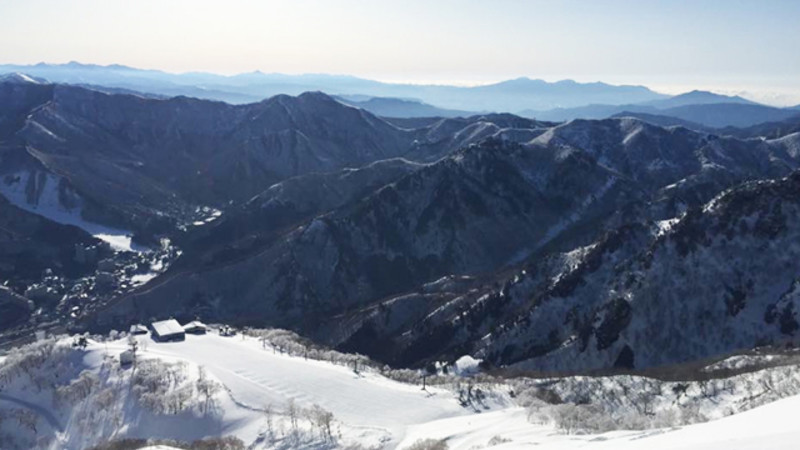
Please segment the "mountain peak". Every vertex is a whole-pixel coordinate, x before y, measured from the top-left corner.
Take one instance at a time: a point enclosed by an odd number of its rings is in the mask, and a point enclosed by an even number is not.
[[[321,91],[306,91],[299,95],[298,98],[305,99],[331,100],[335,100],[331,96]]]
[[[512,85],[522,86],[529,85],[535,85],[550,84],[542,79],[534,79],[527,77],[523,76],[517,78],[506,80],[495,84],[499,85],[503,85],[507,86]]]
[[[0,75],[0,83],[25,84],[46,84],[48,83],[44,80],[32,77],[23,73],[17,72],[7,74],[3,75]]]
[[[666,108],[696,104],[709,104],[728,103],[751,104],[757,104],[740,96],[731,96],[700,90],[694,90],[680,94],[664,100],[649,103],[658,108]]]

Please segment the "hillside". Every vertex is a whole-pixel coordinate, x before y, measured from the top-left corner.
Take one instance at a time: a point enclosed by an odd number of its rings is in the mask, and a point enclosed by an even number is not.
[[[321,93],[306,93],[296,97],[281,95],[256,103],[237,106],[188,98],[154,99],[131,95],[109,94],[79,87],[28,82],[0,82],[0,132],[8,136],[0,149],[7,158],[1,173],[25,179],[42,172],[74,191],[83,205],[82,218],[146,233],[164,233],[167,228],[208,218],[197,211],[212,208],[223,210],[231,203],[242,203],[275,183],[294,176],[363,166],[372,162],[402,156],[418,160],[434,160],[459,147],[502,132],[506,128],[479,117],[460,120],[444,136],[438,123],[422,129],[400,129],[359,108],[348,107]]]
[[[363,318],[362,328],[371,330],[373,340],[378,340],[413,359],[427,355],[473,353],[496,364],[546,371],[583,371],[618,367],[639,369],[696,360],[769,343],[777,345],[796,342],[796,272],[792,264],[797,231],[792,224],[798,215],[797,194],[800,178],[797,174],[772,182],[752,182],[727,192],[701,208],[692,208],[673,220],[622,227],[609,232],[590,245],[544,259],[534,260],[517,272],[479,289],[466,292],[457,288],[445,293],[436,312],[423,320],[424,327],[408,323],[395,330],[374,325],[401,312],[404,304],[415,299],[398,298]],[[351,348],[360,348],[354,340]]]
[[[345,201],[320,208],[274,235],[241,242],[230,248],[232,257],[204,256],[202,246],[191,248],[195,257],[162,283],[123,299],[97,316],[94,327],[155,315],[166,308],[180,317],[202,314],[234,320],[247,310],[247,320],[261,320],[309,333],[319,340],[340,345],[399,365],[417,364],[434,355],[453,359],[452,349],[483,348],[485,332],[516,316],[518,308],[498,304],[498,315],[482,316],[478,297],[468,296],[484,323],[451,341],[453,329],[438,323],[464,311],[457,302],[445,309],[440,306],[463,291],[426,293],[428,284],[445,277],[477,276],[482,284],[505,280],[504,271],[527,260],[534,261],[555,251],[567,251],[592,243],[606,231],[648,220],[663,221],[679,215],[689,207],[699,207],[723,190],[750,179],[785,175],[798,166],[798,154],[792,140],[744,141],[708,136],[680,128],[664,129],[626,118],[599,122],[577,121],[547,130],[525,145],[489,141],[463,149],[435,163],[421,166],[369,192],[355,192]],[[210,234],[212,242],[225,242],[224,234]],[[233,222],[234,213],[217,225]],[[331,315],[348,317],[330,322]],[[589,359],[574,364],[593,364]],[[502,357],[500,364],[514,360]],[[270,210],[281,203],[267,204]]]
[[[164,447],[204,443],[212,448],[251,449],[313,448],[407,448],[422,440],[442,440],[452,449],[471,448],[478,443],[489,448],[515,448],[544,445],[560,448],[638,448],[643,442],[658,448],[721,448],[735,438],[738,444],[770,442],[771,448],[791,448],[795,434],[789,411],[795,409],[800,386],[795,364],[788,355],[734,357],[707,367],[716,367],[775,357],[777,364],[703,382],[674,383],[639,377],[575,377],[555,379],[506,379],[470,375],[469,364],[449,366],[451,371],[462,375],[430,375],[423,390],[417,371],[385,371],[366,359],[311,346],[281,330],[253,330],[251,335],[223,337],[214,330],[205,335],[187,335],[183,342],[158,343],[145,334],[137,337],[136,365],[120,366],[119,354],[131,347],[127,338],[116,333],[87,340],[85,347],[71,345],[77,338],[45,339],[0,356],[0,441],[4,448],[108,448],[125,443],[135,449],[159,443]],[[563,402],[545,403],[546,395],[563,398]],[[641,395],[628,397],[622,392],[635,389]],[[648,408],[658,409],[658,414],[648,415]],[[577,397],[591,392],[580,404]]]

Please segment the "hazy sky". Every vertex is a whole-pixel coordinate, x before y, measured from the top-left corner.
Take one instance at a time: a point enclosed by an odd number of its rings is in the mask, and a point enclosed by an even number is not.
[[[102,64],[116,63],[175,72],[206,71],[229,74],[256,70],[289,73],[317,72],[351,74],[375,79],[399,81],[474,84],[524,76],[552,80],[571,78],[580,81],[604,81],[616,84],[642,84],[670,93],[697,87],[728,93],[746,91],[753,98],[781,104],[800,103],[800,0],[696,0],[692,1],[602,0],[567,1],[505,0],[480,1],[428,0],[247,1],[169,0],[0,0],[0,63],[67,62],[71,60]]]

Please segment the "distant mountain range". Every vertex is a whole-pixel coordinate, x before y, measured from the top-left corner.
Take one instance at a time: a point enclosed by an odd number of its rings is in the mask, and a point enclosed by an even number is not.
[[[728,96],[701,91],[693,91],[670,98],[635,104],[595,104],[572,108],[560,108],[543,111],[526,110],[520,114],[527,117],[535,117],[542,120],[563,121],[577,118],[596,119],[633,114],[646,114],[652,117],[659,116],[675,119],[677,125],[681,121],[701,125],[708,128],[747,127],[767,122],[782,121],[799,115],[796,109],[771,107],[750,101],[738,96]]]
[[[255,72],[229,76],[201,73],[174,74],[153,70],[144,70],[118,65],[102,66],[72,62],[67,64],[0,65],[0,73],[18,72],[58,83],[103,86],[168,96],[179,95],[225,101],[231,103],[245,103],[256,102],[278,94],[297,95],[309,91],[319,91],[342,96],[355,95],[419,100],[447,110],[513,112],[525,109],[549,109],[557,107],[574,107],[594,103],[628,104],[664,99],[668,97],[641,86],[616,86],[603,83],[579,83],[569,80],[550,83],[545,81],[520,78],[489,85],[472,87],[386,83],[349,76],[320,74],[290,75]]]
[[[477,112],[444,109],[419,101],[415,100],[381,97],[349,96],[336,96],[337,100],[349,105],[364,109],[378,116],[393,118],[419,118],[442,117],[446,118],[459,117],[467,117],[477,115]]]
[[[674,96],[659,94],[641,86],[615,86],[602,83],[580,83],[570,80],[554,82],[521,78],[483,86],[469,87],[386,83],[349,76],[320,74],[290,75],[255,72],[230,76],[202,73],[173,74],[154,70],[144,70],[118,65],[103,66],[71,62],[67,64],[0,65],[0,73],[18,74],[41,82],[67,83],[109,93],[126,93],[154,98],[181,96],[224,101],[233,104],[254,103],[275,95],[296,95],[310,91],[320,91],[334,96],[344,103],[364,109],[378,116],[396,118],[445,117],[467,117],[483,112],[510,112],[546,121],[563,121],[575,119],[601,119],[627,113],[641,113],[671,117],[711,128],[734,127],[747,127],[767,122],[782,121],[798,114],[797,108],[777,108],[759,104],[738,96],[728,96],[702,91],[694,91]]]
[[[729,96],[703,91],[696,90],[689,92],[665,99],[645,102],[644,105],[654,107],[660,109],[666,109],[691,105],[700,105],[726,103],[745,104],[754,105],[758,103],[743,98],[739,96]]]

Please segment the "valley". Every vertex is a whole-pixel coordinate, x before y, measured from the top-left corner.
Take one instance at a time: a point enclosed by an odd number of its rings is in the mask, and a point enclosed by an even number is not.
[[[175,73],[72,62],[65,64],[0,64],[0,449],[392,449],[430,450],[493,448],[620,449],[793,448],[798,435],[791,421],[800,395],[800,270],[800,116],[797,109],[758,102],[745,95],[697,90],[671,95],[637,85],[520,78],[475,86],[399,83],[336,75]]]

